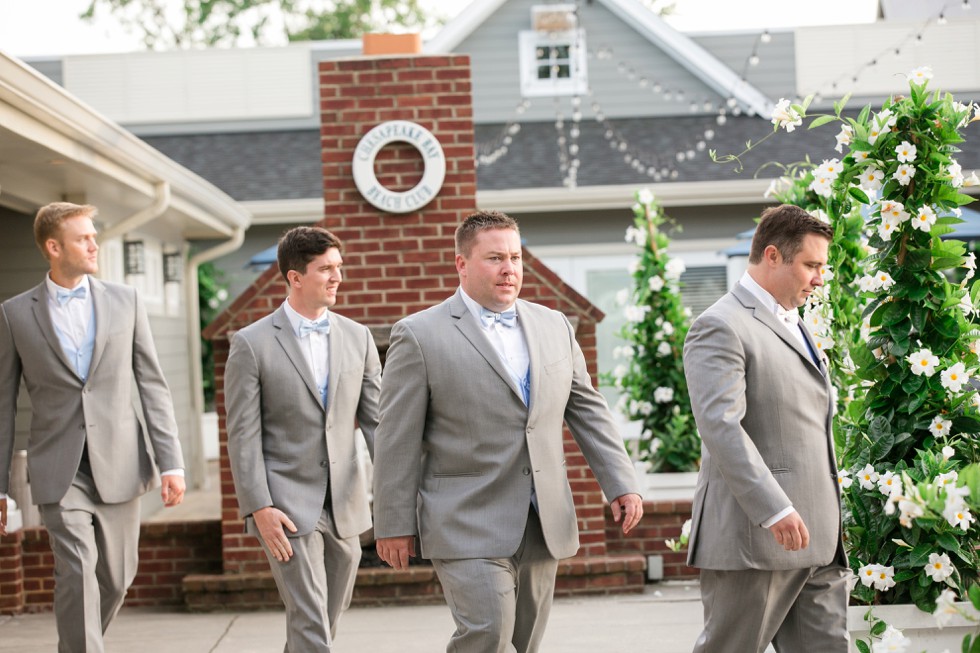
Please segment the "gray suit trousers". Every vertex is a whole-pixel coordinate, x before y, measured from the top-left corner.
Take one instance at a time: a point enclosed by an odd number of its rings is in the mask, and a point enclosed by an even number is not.
[[[284,653],[329,653],[340,617],[350,604],[361,554],[359,537],[339,538],[331,514],[324,508],[312,533],[288,538],[294,554],[287,562],[279,562],[270,552],[251,519],[247,522],[249,532],[258,538],[268,559],[279,593],[285,604],[287,625],[287,638]]]
[[[847,653],[849,638],[846,625],[847,587],[847,569],[834,563],[824,567],[783,570],[758,570],[754,569],[727,571],[701,569],[701,588],[704,611],[704,629],[694,647],[694,653],[763,653],[771,641],[777,653]]]
[[[103,634],[123,603],[126,592],[137,572],[140,498],[121,503],[109,504],[103,503],[90,476],[79,471],[66,494],[59,503],[39,505],[40,514],[47,529],[55,563],[54,607],[59,638],[58,653],[104,653]]]
[[[558,562],[547,550],[537,512],[532,508],[529,513],[524,535],[517,552],[509,558],[477,559],[433,559],[432,563],[440,580],[457,628],[446,649],[448,653],[535,653],[539,648],[551,609]]]

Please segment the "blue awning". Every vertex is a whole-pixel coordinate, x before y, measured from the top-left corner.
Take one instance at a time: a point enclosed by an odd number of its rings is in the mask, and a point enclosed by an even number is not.
[[[277,258],[278,243],[255,254],[248,262],[247,267],[266,267],[278,261]]]

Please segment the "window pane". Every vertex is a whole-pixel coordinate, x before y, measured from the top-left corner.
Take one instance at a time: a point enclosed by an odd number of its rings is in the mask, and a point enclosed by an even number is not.
[[[570,65],[558,65],[556,72],[556,77],[560,79],[567,79],[571,77],[570,70]]]
[[[550,79],[551,75],[551,66],[545,65],[547,66],[539,66],[537,69],[537,79]]]

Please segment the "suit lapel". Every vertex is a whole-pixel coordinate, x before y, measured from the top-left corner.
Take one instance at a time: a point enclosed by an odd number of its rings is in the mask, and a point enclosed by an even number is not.
[[[343,362],[342,358],[344,351],[344,340],[345,334],[337,319],[331,314],[331,327],[328,338],[329,361],[327,403],[326,408],[328,411],[332,409],[339,385],[340,374]]]
[[[323,407],[319,391],[316,385],[312,370],[301,350],[299,341],[294,332],[291,324],[285,313],[285,309],[280,306],[273,314],[272,318],[273,326],[277,329],[275,337],[299,375],[301,376],[313,397],[322,411]]]
[[[462,334],[481,355],[517,397],[523,402],[523,396],[519,389],[515,387],[510,375],[503,362],[490,342],[484,331],[470,312],[458,291],[449,301],[450,312],[455,321],[456,327]]]
[[[806,346],[790,333],[784,324],[780,322],[772,312],[765,307],[761,306],[755,296],[747,289],[738,282],[732,292],[743,306],[753,311],[754,318],[765,325],[799,355],[807,365],[822,374],[822,369],[815,364]],[[808,338],[808,334],[804,333],[804,337]]]
[[[106,345],[109,328],[109,317],[112,313],[111,299],[104,284],[89,276],[89,283],[91,291],[95,317],[95,335],[93,352],[87,377],[91,378],[97,368]]]
[[[541,337],[542,330],[532,310],[524,310],[524,303],[519,299],[515,307],[518,314],[518,325],[522,329],[528,349],[530,382],[529,395],[529,412],[528,421],[531,421],[532,414],[539,404],[538,395],[541,389],[542,375],[541,360],[542,362]]]
[[[77,372],[66,356],[54,328],[48,305],[47,283],[43,282],[36,286],[32,294],[34,315],[40,331],[57,358],[75,378],[78,378]]]

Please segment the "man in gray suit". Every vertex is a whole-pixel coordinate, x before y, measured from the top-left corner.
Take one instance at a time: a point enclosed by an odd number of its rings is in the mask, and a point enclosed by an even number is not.
[[[4,534],[18,392],[22,376],[33,406],[27,456],[32,495],[47,529],[55,561],[54,605],[61,652],[103,652],[103,634],[118,610],[137,571],[140,518],[139,497],[157,481],[131,389],[135,386],[149,442],[162,476],[161,496],[166,507],[180,503],[184,495],[183,463],[170,392],[159,364],[147,316],[134,288],[92,278],[98,268],[94,206],[57,202],[40,208],[34,223],[35,242],[51,266],[44,282],[0,305],[0,534]]]
[[[700,568],[705,627],[694,648],[697,653],[762,653],[771,641],[779,653],[845,653],[846,647],[847,562],[842,548],[840,501],[831,427],[833,404],[826,359],[798,320],[797,310],[822,282],[821,270],[826,264],[832,229],[799,207],[784,205],[765,210],[752,240],[748,270],[731,291],[703,313],[692,325],[685,344],[684,362],[694,415],[703,441],[701,469],[694,500],[688,564]]]
[[[471,214],[456,230],[456,265],[461,285],[456,294],[441,304],[401,320],[393,327],[383,382],[375,464],[375,529],[380,557],[399,570],[415,555],[414,536],[420,537],[423,556],[432,559],[457,626],[446,651],[458,653],[532,652],[538,650],[551,606],[558,560],[574,555],[579,547],[575,508],[566,473],[561,428],[565,420],[611,504],[614,517],[628,533],[643,515],[634,470],[602,396],[594,388],[571,326],[562,313],[518,299],[523,277],[521,241],[516,221],[494,210]]]
[[[297,227],[287,232],[278,243],[278,266],[288,285],[288,297],[275,312],[234,334],[225,373],[225,389],[229,454],[241,515],[246,518],[247,531],[258,537],[267,556],[287,613],[286,653],[329,652],[341,614],[349,606],[361,553],[359,535],[372,527],[366,475],[356,447],[355,430],[359,424],[369,453],[373,453],[381,372],[379,356],[369,329],[327,309],[335,304],[342,277],[341,243],[333,234],[319,227]]]

